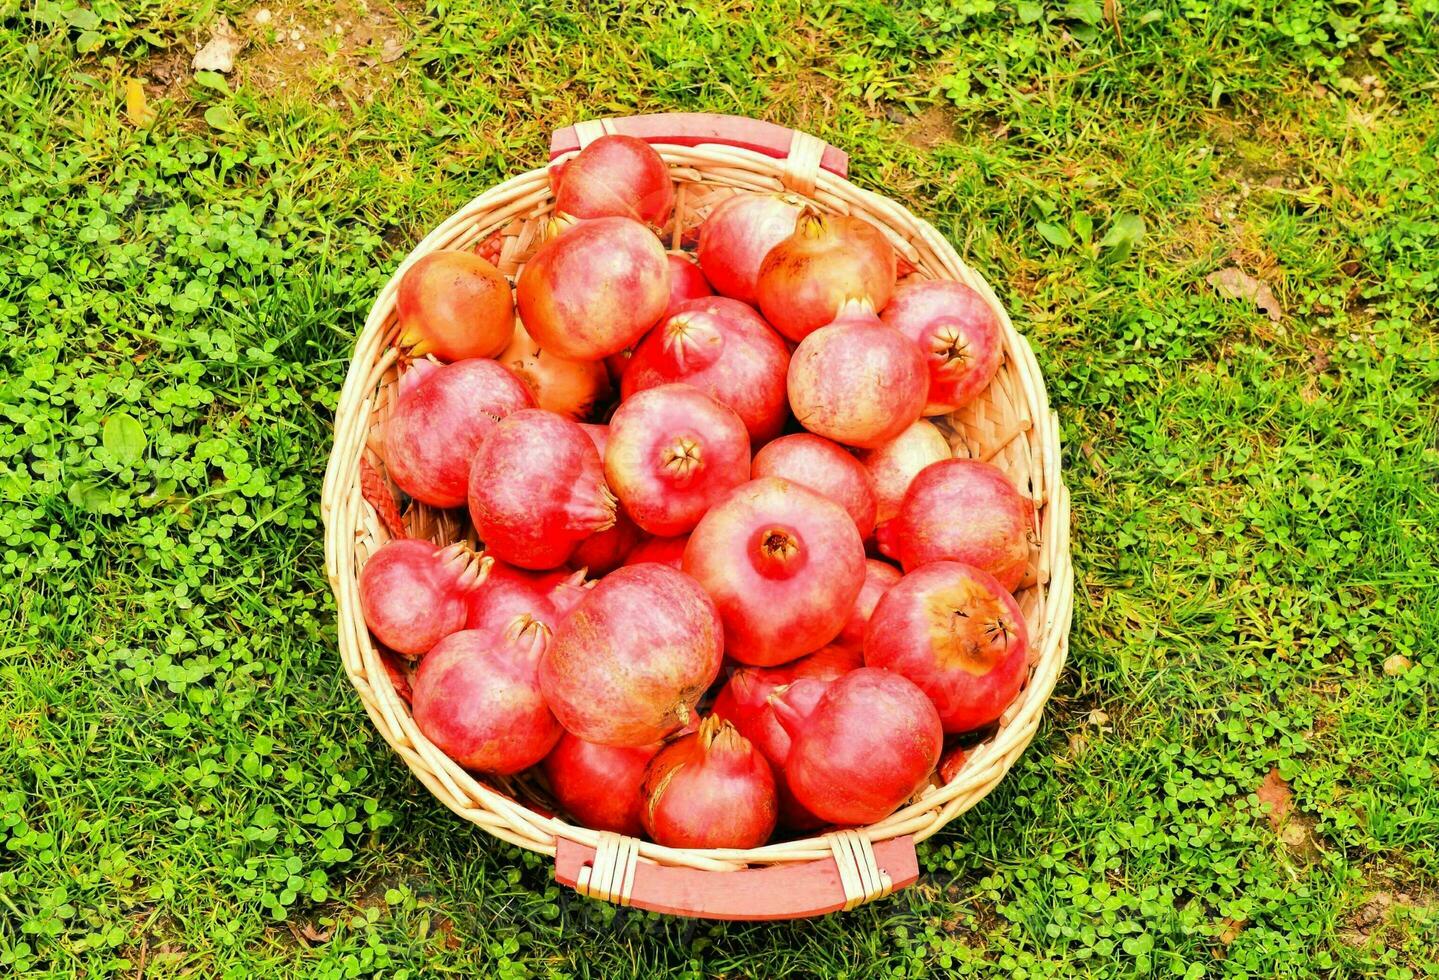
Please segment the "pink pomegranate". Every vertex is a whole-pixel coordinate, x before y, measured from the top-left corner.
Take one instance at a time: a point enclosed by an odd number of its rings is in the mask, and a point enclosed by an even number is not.
[[[878,228],[863,219],[841,215],[822,215],[809,208],[797,220],[793,234],[770,250],[762,262],[756,286],[757,302],[766,319],[783,335],[798,342],[817,329],[833,322],[846,305],[861,301],[873,309],[883,309],[889,300],[896,282],[895,251]]]
[[[670,297],[669,303],[661,319],[661,323],[677,312],[682,304],[697,298],[711,296],[713,292],[696,261],[685,252],[668,252]]]
[[[583,219],[621,216],[659,227],[668,221],[674,205],[675,191],[667,167],[657,152],[642,140],[622,135],[604,135],[585,147],[553,176],[556,212]]]
[[[402,393],[384,429],[384,453],[387,472],[401,490],[422,502],[442,509],[464,505],[470,464],[481,442],[498,421],[519,410],[533,407],[533,400],[523,384],[494,360],[473,359],[428,369]]]
[[[802,200],[786,196],[742,193],[727,199],[717,206],[701,226],[698,247],[699,262],[708,281],[719,294],[754,305],[757,301],[756,285],[762,261],[772,248],[792,234],[803,207]]]
[[[883,595],[902,579],[900,571],[886,562],[867,558],[865,580],[844,627],[833,643],[838,646],[854,650],[863,650],[867,627],[874,610]]]
[[[608,372],[602,363],[564,359],[542,349],[529,335],[521,324],[515,323],[510,342],[498,356],[498,360],[528,388],[538,407],[578,421],[590,417],[597,402],[610,394],[610,381]]]
[[[442,548],[421,539],[404,539],[389,541],[367,560],[359,575],[361,607],[367,626],[379,641],[393,651],[411,657],[421,656],[445,637],[464,628],[469,597],[486,575],[490,562],[459,544]]]
[[[396,694],[406,704],[411,706],[413,699],[411,683],[414,671],[414,663],[382,645],[378,645],[379,656]]]
[[[808,488],[841,505],[854,521],[861,538],[867,538],[873,530],[875,519],[875,500],[869,474],[858,460],[841,446],[822,437],[807,433],[796,433],[778,438],[759,450],[752,461],[751,474],[754,478],[769,476],[781,477]]]
[[[695,582],[675,569],[655,563],[621,567],[601,580],[565,618],[540,669],[540,684],[548,703],[567,731],[585,740],[608,745],[639,746],[661,739],[692,719],[697,701],[717,675],[723,655],[722,627],[713,602]]]
[[[508,281],[491,263],[470,251],[440,250],[421,257],[401,277],[396,294],[397,318],[401,329],[398,343],[417,359],[431,353],[445,362],[496,356],[508,343],[514,319],[514,305]]]
[[[616,521],[612,527],[585,538],[571,554],[569,561],[574,566],[587,569],[589,574],[598,577],[628,562],[629,555],[645,536],[628,516],[622,507],[616,509]]]
[[[676,313],[650,331],[638,345],[621,380],[622,397],[626,399],[641,391],[674,382],[688,383],[734,410],[744,422],[753,443],[760,444],[779,434],[787,416],[786,375],[790,355],[786,343],[751,308],[736,300],[711,296],[682,303]]]
[[[898,560],[907,572],[927,563],[944,560],[964,562],[994,576],[1006,590],[1013,591],[1023,580],[1028,568],[1031,507],[1001,470],[990,464],[968,459],[951,459],[932,464],[915,478],[905,496],[899,515],[880,529],[878,540],[880,551]]]
[[[650,534],[670,537],[690,531],[712,504],[749,478],[749,441],[743,422],[733,411],[696,388],[682,383],[643,390],[624,401],[611,419],[609,438],[604,459],[606,479],[634,523]]]
[[[754,848],[766,842],[775,828],[777,816],[776,792],[770,765],[758,751],[726,721],[712,715],[702,721],[698,730],[665,746],[650,762],[641,789],[643,807],[641,812],[643,827],[656,842],[671,847],[714,848]]]
[[[893,439],[861,454],[860,460],[870,474],[876,497],[876,517],[879,524],[897,517],[905,494],[914,478],[930,464],[951,458],[953,454],[945,437],[935,425],[921,419],[910,426]]]
[[[992,309],[978,293],[958,281],[913,281],[897,288],[882,315],[883,322],[916,342],[927,357],[930,379],[925,415],[947,414],[972,402],[992,381],[1001,360],[1003,346],[1000,322]]]
[[[807,335],[792,355],[787,376],[788,401],[798,421],[809,431],[853,447],[873,448],[892,440],[919,419],[927,395],[928,373],[923,355],[915,343],[882,323],[864,306],[847,307],[835,321]]]
[[[791,661],[830,642],[842,628],[864,581],[864,551],[862,541],[845,511],[839,505],[790,481],[768,476],[741,486],[703,517],[691,536],[683,557],[683,569],[712,596],[724,623],[726,651],[736,662],[769,667]]]
[[[664,248],[654,234],[637,221],[622,217],[609,217],[580,222],[542,245],[524,268],[517,286],[518,309],[527,332],[543,349],[556,356],[576,360],[597,360],[629,348],[659,319],[669,302],[669,268]]]
[[[552,569],[564,563],[582,540],[615,524],[617,503],[605,484],[600,459],[591,439],[578,424],[549,412],[533,409],[514,413],[495,426],[475,455],[469,481],[469,511],[475,528],[491,555],[526,569]]]
[[[689,536],[684,535],[672,537],[649,537],[642,540],[629,554],[624,563],[630,565],[651,562],[664,564],[679,570],[682,566],[682,558]]]
[[[867,667],[855,670],[830,683],[811,711],[805,713],[803,705],[790,705],[783,693],[771,698],[778,717],[793,741],[785,765],[785,780],[798,803],[822,820],[840,825],[864,825],[882,820],[904,803],[929,777],[941,755],[944,733],[935,707],[914,683],[894,672]]]
[[[540,694],[536,676],[538,664],[552,637],[544,625],[522,614],[500,632],[478,630],[457,632],[436,645],[421,663],[413,684],[413,717],[421,732],[448,756],[466,769],[500,775],[514,774],[544,759],[561,735],[561,728]]]
[[[662,744],[657,742],[635,747],[615,747],[586,742],[566,732],[543,762],[544,771],[556,799],[581,825],[594,830],[609,831],[635,837],[644,833],[641,819],[642,801],[640,790],[646,768]]]
[[[478,587],[469,593],[465,629],[473,630],[500,631],[522,613],[528,615],[553,632],[562,618],[583,596],[592,583],[586,582],[584,572],[561,570],[542,572],[524,570],[500,561],[492,561],[488,573]]]
[[[935,704],[946,732],[966,732],[994,722],[1017,695],[1027,674],[1027,626],[1013,597],[994,577],[967,564],[938,560],[911,571],[880,600],[869,623],[864,648],[866,666],[890,669],[912,680]]]

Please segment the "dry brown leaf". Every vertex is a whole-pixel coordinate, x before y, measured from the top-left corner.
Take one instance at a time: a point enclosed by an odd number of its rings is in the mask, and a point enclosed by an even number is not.
[[[126,80],[125,91],[126,116],[131,125],[138,128],[148,125],[155,118],[155,111],[149,106],[143,86],[139,79],[131,78]]]
[[[1292,809],[1293,794],[1289,784],[1280,775],[1277,767],[1270,770],[1255,792],[1260,801],[1270,805],[1267,817],[1272,827],[1278,831]]]
[[[394,37],[387,37],[383,43],[381,53],[381,60],[385,63],[391,63],[401,58],[405,52],[405,47],[403,41]]]
[[[1385,675],[1392,676],[1400,675],[1406,672],[1412,666],[1412,662],[1406,657],[1401,654],[1396,653],[1388,657],[1383,663],[1383,671]]]
[[[328,929],[318,929],[311,923],[306,923],[301,929],[301,934],[308,939],[317,942],[326,942],[332,937],[332,930]]]
[[[1238,268],[1233,266],[1210,273],[1205,279],[1226,297],[1250,300],[1273,321],[1278,322],[1283,316],[1283,310],[1268,284],[1247,274]]]
[[[1248,923],[1247,919],[1226,918],[1222,923],[1222,927],[1218,937],[1219,941],[1226,946],[1231,945],[1247,927]]]
[[[227,74],[233,70],[235,57],[244,46],[245,41],[233,28],[227,18],[223,15],[218,17],[212,30],[212,37],[195,55],[192,61],[192,67],[198,71],[213,71]]]

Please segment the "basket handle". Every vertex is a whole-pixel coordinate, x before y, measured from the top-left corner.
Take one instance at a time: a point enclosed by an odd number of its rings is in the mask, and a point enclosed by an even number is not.
[[[786,187],[801,194],[812,195],[818,171],[822,169],[843,178],[847,176],[848,158],[846,153],[806,133],[763,121],[737,116],[707,113],[664,113],[583,121],[553,133],[550,149],[550,161],[582,148],[601,136],[608,134],[628,135],[651,143],[684,145],[718,144],[751,150],[786,162],[783,180]]]
[[[638,862],[638,839],[602,832],[596,848],[559,836],[556,848],[556,879],[582,894],[620,904],[673,915],[722,920],[782,920],[812,917],[852,908],[912,884],[918,877],[917,859],[912,835],[871,844],[859,831],[849,830],[824,835],[833,854],[823,859],[735,871],[710,871]]]

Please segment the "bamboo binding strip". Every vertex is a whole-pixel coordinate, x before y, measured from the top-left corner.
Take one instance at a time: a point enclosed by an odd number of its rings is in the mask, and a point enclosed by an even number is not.
[[[423,238],[380,292],[361,332],[336,413],[334,445],[322,492],[327,572],[338,608],[339,646],[344,667],[376,729],[440,802],[462,817],[513,844],[554,856],[557,835],[598,850],[582,892],[627,903],[637,861],[715,871],[835,858],[844,884],[847,908],[889,892],[888,876],[876,866],[870,843],[907,835],[924,840],[992,791],[1034,736],[1067,652],[1073,593],[1068,527],[1070,502],[1059,467],[1059,431],[1036,360],[986,281],[966,265],[936,229],[897,204],[818,167],[824,143],[799,133],[786,160],[731,146],[655,144],[677,184],[675,217],[663,236],[672,249],[692,241],[696,229],[719,201],[739,191],[799,194],[822,211],[858,215],[878,226],[921,277],[959,280],[977,291],[992,307],[1002,323],[1006,354],[994,382],[978,401],[951,416],[936,419],[956,456],[986,459],[1004,470],[1033,503],[1035,529],[1030,574],[1016,595],[1032,635],[1030,673],[1026,686],[992,735],[972,749],[963,767],[947,785],[936,777],[896,813],[873,826],[748,849],[681,850],[577,827],[554,815],[545,788],[529,777],[480,780],[455,764],[424,738],[396,693],[360,614],[357,574],[365,561],[389,536],[384,523],[362,496],[362,461],[384,474],[376,430],[393,408],[397,394],[395,295],[399,278],[417,258],[439,249],[477,249],[513,280],[540,243],[553,204],[547,167],[521,174],[479,195]],[[462,512],[445,513],[416,504],[404,515],[409,534],[447,541],[473,535]],[[582,146],[607,131],[602,124],[579,127]]]

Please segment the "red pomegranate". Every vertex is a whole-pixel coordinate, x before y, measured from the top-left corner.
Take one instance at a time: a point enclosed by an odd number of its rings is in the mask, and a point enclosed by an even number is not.
[[[865,665],[892,670],[912,680],[935,704],[946,732],[966,732],[994,722],[1017,695],[1026,676],[1028,643],[1026,623],[1014,598],[994,577],[967,564],[938,560],[911,571],[880,600],[869,623],[864,648]]]
[[[628,516],[622,507],[616,509],[616,520],[612,527],[585,538],[571,554],[569,562],[574,566],[586,569],[590,575],[599,577],[628,562],[629,555],[645,536]]]
[[[949,444],[939,429],[928,421],[920,420],[910,426],[893,439],[861,454],[859,458],[870,475],[875,492],[877,522],[881,524],[897,516],[905,494],[914,478],[929,465],[953,457]]]
[[[469,593],[465,629],[474,630],[501,631],[520,614],[526,614],[554,632],[560,620],[583,596],[591,583],[586,582],[584,573],[561,570],[541,572],[523,570],[501,561],[492,561],[488,573],[477,587]]]
[[[665,311],[661,318],[661,322],[678,312],[681,304],[694,299],[711,296],[713,292],[696,261],[685,252],[668,252],[670,299]]]
[[[873,530],[875,519],[875,500],[869,474],[856,458],[835,442],[809,433],[796,433],[778,438],[759,450],[752,461],[751,474],[753,478],[769,476],[781,477],[808,488],[841,505],[854,521],[861,538],[867,538]]]
[[[749,307],[739,301],[720,297],[707,297],[682,303],[676,313],[647,334],[637,347],[621,379],[622,397],[628,399],[637,392],[674,382],[688,383],[734,410],[744,422],[753,443],[760,444],[779,434],[787,416],[786,375],[790,354],[784,340]]]
[[[991,307],[970,287],[955,281],[913,281],[898,287],[882,315],[883,322],[916,342],[927,357],[930,379],[925,415],[946,414],[970,403],[990,384],[999,366],[1003,349],[1000,322]]]
[[[387,542],[363,565],[359,577],[361,607],[367,626],[380,642],[395,652],[411,657],[421,656],[443,638],[464,628],[469,597],[484,577],[490,562],[459,544],[441,548],[431,542],[417,539],[403,539]]]
[[[420,731],[448,756],[466,769],[500,775],[514,774],[544,759],[561,735],[561,728],[540,694],[536,676],[538,664],[552,637],[548,629],[524,614],[500,632],[469,630],[456,633],[437,644],[422,661],[413,683],[413,716]]]
[[[709,283],[720,294],[752,305],[757,302],[756,285],[762,261],[772,248],[789,237],[804,206],[800,199],[786,196],[741,193],[727,199],[717,206],[701,225],[698,246],[699,263]]]
[[[929,465],[915,478],[905,496],[899,515],[880,529],[878,542],[881,552],[897,559],[907,572],[930,562],[944,560],[964,562],[994,576],[1006,590],[1013,591],[1023,580],[1028,569],[1030,517],[1031,508],[1003,472],[991,464],[969,459],[950,459]]]
[[[560,168],[557,177],[552,170],[556,212],[582,219],[621,216],[659,227],[668,221],[674,205],[675,192],[667,167],[657,152],[642,140],[623,135],[605,135],[592,142]]]
[[[624,746],[645,745],[674,732],[693,717],[696,703],[718,674],[723,654],[722,626],[713,602],[694,581],[673,568],[655,563],[618,568],[600,581],[563,621],[540,670],[540,685],[549,704],[567,731],[587,741]]]
[[[926,397],[928,373],[923,355],[915,343],[882,323],[867,307],[848,306],[835,321],[807,335],[792,355],[787,376],[788,401],[798,421],[809,431],[852,447],[873,448],[892,440],[919,419]]]
[[[808,489],[773,476],[744,484],[706,514],[692,533],[683,558],[683,570],[695,579],[714,599],[724,623],[726,653],[741,663],[762,666],[781,664],[815,650],[832,640],[841,630],[864,580],[864,544],[843,508]]]
[[[712,504],[749,478],[750,445],[743,422],[733,411],[696,388],[682,383],[643,390],[623,402],[612,418],[604,459],[606,479],[634,523],[651,535],[672,536],[690,531]]]
[[[650,762],[641,789],[643,804],[641,815],[644,828],[657,843],[673,847],[712,848],[754,848],[766,842],[775,828],[777,816],[776,792],[770,765],[736,729],[721,718],[710,716],[700,723],[699,729],[668,744]]]
[[[378,652],[386,673],[390,680],[397,696],[407,705],[413,705],[413,696],[411,682],[413,678],[415,663],[379,644]]]
[[[689,535],[672,537],[649,537],[644,539],[630,552],[625,561],[626,566],[648,562],[664,564],[677,569],[682,568],[682,557]]]
[[[384,428],[384,454],[387,471],[398,487],[415,499],[435,507],[448,508],[464,505],[470,463],[483,439],[501,418],[534,405],[526,386],[493,360],[473,359],[425,370],[401,396]]]
[[[901,572],[887,562],[867,558],[865,580],[844,627],[833,643],[838,646],[857,651],[863,649],[867,627],[876,605],[884,594],[901,580]]]
[[[629,348],[659,319],[669,302],[669,269],[665,250],[654,234],[637,221],[621,217],[608,217],[580,222],[542,245],[522,271],[516,293],[520,316],[530,336],[551,354],[573,360],[597,360]]]
[[[578,424],[549,412],[533,409],[514,413],[495,426],[475,455],[469,481],[469,510],[474,527],[491,555],[526,569],[552,569],[564,563],[583,539],[616,523],[616,501],[604,482],[602,464],[591,439]]]
[[[494,265],[472,252],[441,250],[422,256],[401,277],[396,294],[397,317],[400,328],[398,343],[417,359],[431,353],[445,362],[494,357],[509,341],[514,319],[514,305],[509,283]]]
[[[808,208],[797,221],[793,234],[772,248],[762,261],[756,287],[757,302],[766,319],[783,335],[798,342],[817,329],[833,322],[847,304],[858,302],[867,303],[871,309],[882,309],[888,303],[897,279],[895,251],[878,228],[863,219],[841,215],[822,215]]]
[[[640,790],[646,768],[662,744],[657,742],[635,747],[608,746],[586,742],[566,732],[543,762],[543,769],[556,799],[581,825],[594,830],[609,831],[635,837],[643,833],[641,818],[642,802]]]
[[[498,360],[528,388],[537,407],[578,421],[590,417],[597,401],[607,397],[611,391],[608,371],[602,363],[564,359],[542,349],[529,335],[522,326],[516,322],[510,342],[498,356]]]
[[[840,825],[868,825],[886,818],[917,790],[934,770],[943,746],[943,729],[934,705],[914,683],[895,672],[864,667],[831,682],[810,713],[804,713],[801,706],[791,706],[782,693],[772,698],[777,715],[793,739],[785,767],[785,779],[796,800],[820,819]]]

